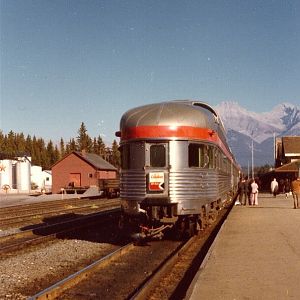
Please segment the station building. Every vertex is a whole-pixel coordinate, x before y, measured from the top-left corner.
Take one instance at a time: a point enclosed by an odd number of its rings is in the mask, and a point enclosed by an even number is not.
[[[276,147],[275,172],[280,177],[284,176],[291,179],[295,178],[300,176],[300,136],[286,136],[288,137],[276,138]]]
[[[300,176],[300,136],[285,136],[276,138],[275,143],[275,147],[274,151],[275,157],[275,168],[270,172],[260,177],[261,181],[263,190],[270,190],[270,183],[275,177],[279,183],[279,188],[281,191],[281,186],[283,186],[283,183],[286,179],[290,182],[299,176]]]
[[[276,138],[275,147],[275,168],[277,168],[287,164],[293,163],[300,159],[300,136],[283,136],[285,137]]]
[[[52,193],[60,193],[62,189],[71,188],[80,188],[99,187],[102,179],[116,179],[118,172],[117,168],[112,165],[97,154],[89,153],[82,151],[83,152],[74,151],[63,158],[52,166]]]

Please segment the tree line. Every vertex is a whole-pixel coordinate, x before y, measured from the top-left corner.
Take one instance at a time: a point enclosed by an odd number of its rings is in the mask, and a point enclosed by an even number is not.
[[[28,156],[31,157],[31,164],[41,166],[44,170],[51,169],[52,165],[73,151],[80,151],[84,150],[89,153],[94,153],[100,156],[119,169],[120,165],[120,154],[118,150],[119,145],[116,140],[114,140],[111,147],[106,146],[100,135],[97,137],[91,138],[88,133],[84,122],[82,122],[78,130],[78,134],[76,138],[72,138],[67,142],[61,137],[59,145],[55,145],[51,139],[47,142],[42,138],[38,138],[34,135],[33,137],[29,135],[25,137],[24,133],[16,133],[11,130],[8,134],[4,134],[0,129],[0,159],[14,159],[18,157]]]

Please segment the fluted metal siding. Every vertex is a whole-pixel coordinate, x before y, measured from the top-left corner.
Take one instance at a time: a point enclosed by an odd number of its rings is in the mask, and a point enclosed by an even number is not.
[[[194,170],[191,169],[187,170],[179,170],[175,172],[170,172],[169,177],[169,193],[171,202],[180,202],[198,199],[206,200],[215,198],[217,194],[216,177],[216,172],[213,170]]]
[[[141,170],[126,170],[121,173],[120,182],[121,186],[120,193],[120,197],[123,198],[144,199],[146,195],[146,180],[145,171]]]
[[[171,202],[186,201],[190,199],[197,199],[201,198],[210,199],[219,199],[221,194],[226,194],[230,188],[230,180],[227,175],[220,175],[214,170],[185,170],[183,171],[169,172],[169,194]],[[136,170],[130,171],[122,172],[121,179],[121,198],[139,198],[143,199],[146,195],[146,179],[145,172]]]

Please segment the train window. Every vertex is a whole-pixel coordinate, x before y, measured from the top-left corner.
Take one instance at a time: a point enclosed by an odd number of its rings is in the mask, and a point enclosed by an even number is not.
[[[207,162],[205,161],[208,160],[204,158],[206,158],[205,149],[204,145],[198,144],[189,144],[189,167],[205,167]]]
[[[229,165],[228,160],[225,156],[223,162],[224,160],[224,170],[226,174],[229,174]]]
[[[211,168],[215,168],[215,163],[214,148],[210,146],[209,146],[207,150],[208,154],[207,152],[208,158],[208,167]]]
[[[135,143],[130,143],[130,159],[129,168],[132,169],[142,169],[145,165],[145,143],[143,142],[133,142]]]
[[[130,165],[130,145],[128,144],[126,145],[121,146],[120,151],[121,149],[121,165],[122,169],[129,169]]]
[[[218,149],[216,149],[215,152],[215,167],[218,169],[220,169],[220,154]]]
[[[153,167],[165,167],[166,165],[166,152],[165,145],[164,145],[158,144],[160,145],[151,145],[150,148],[150,166]]]

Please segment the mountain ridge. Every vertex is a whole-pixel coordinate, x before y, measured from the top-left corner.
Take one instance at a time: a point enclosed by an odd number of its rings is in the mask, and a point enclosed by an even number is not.
[[[214,107],[220,116],[227,132],[227,139],[230,147],[238,162],[243,166],[249,165],[249,159],[251,162],[252,150],[252,140],[253,144],[254,161],[255,165],[274,164],[274,137],[289,136],[300,136],[300,107],[287,102],[284,102],[275,106],[270,112],[266,112],[258,113],[249,111],[234,101],[225,101]]]

